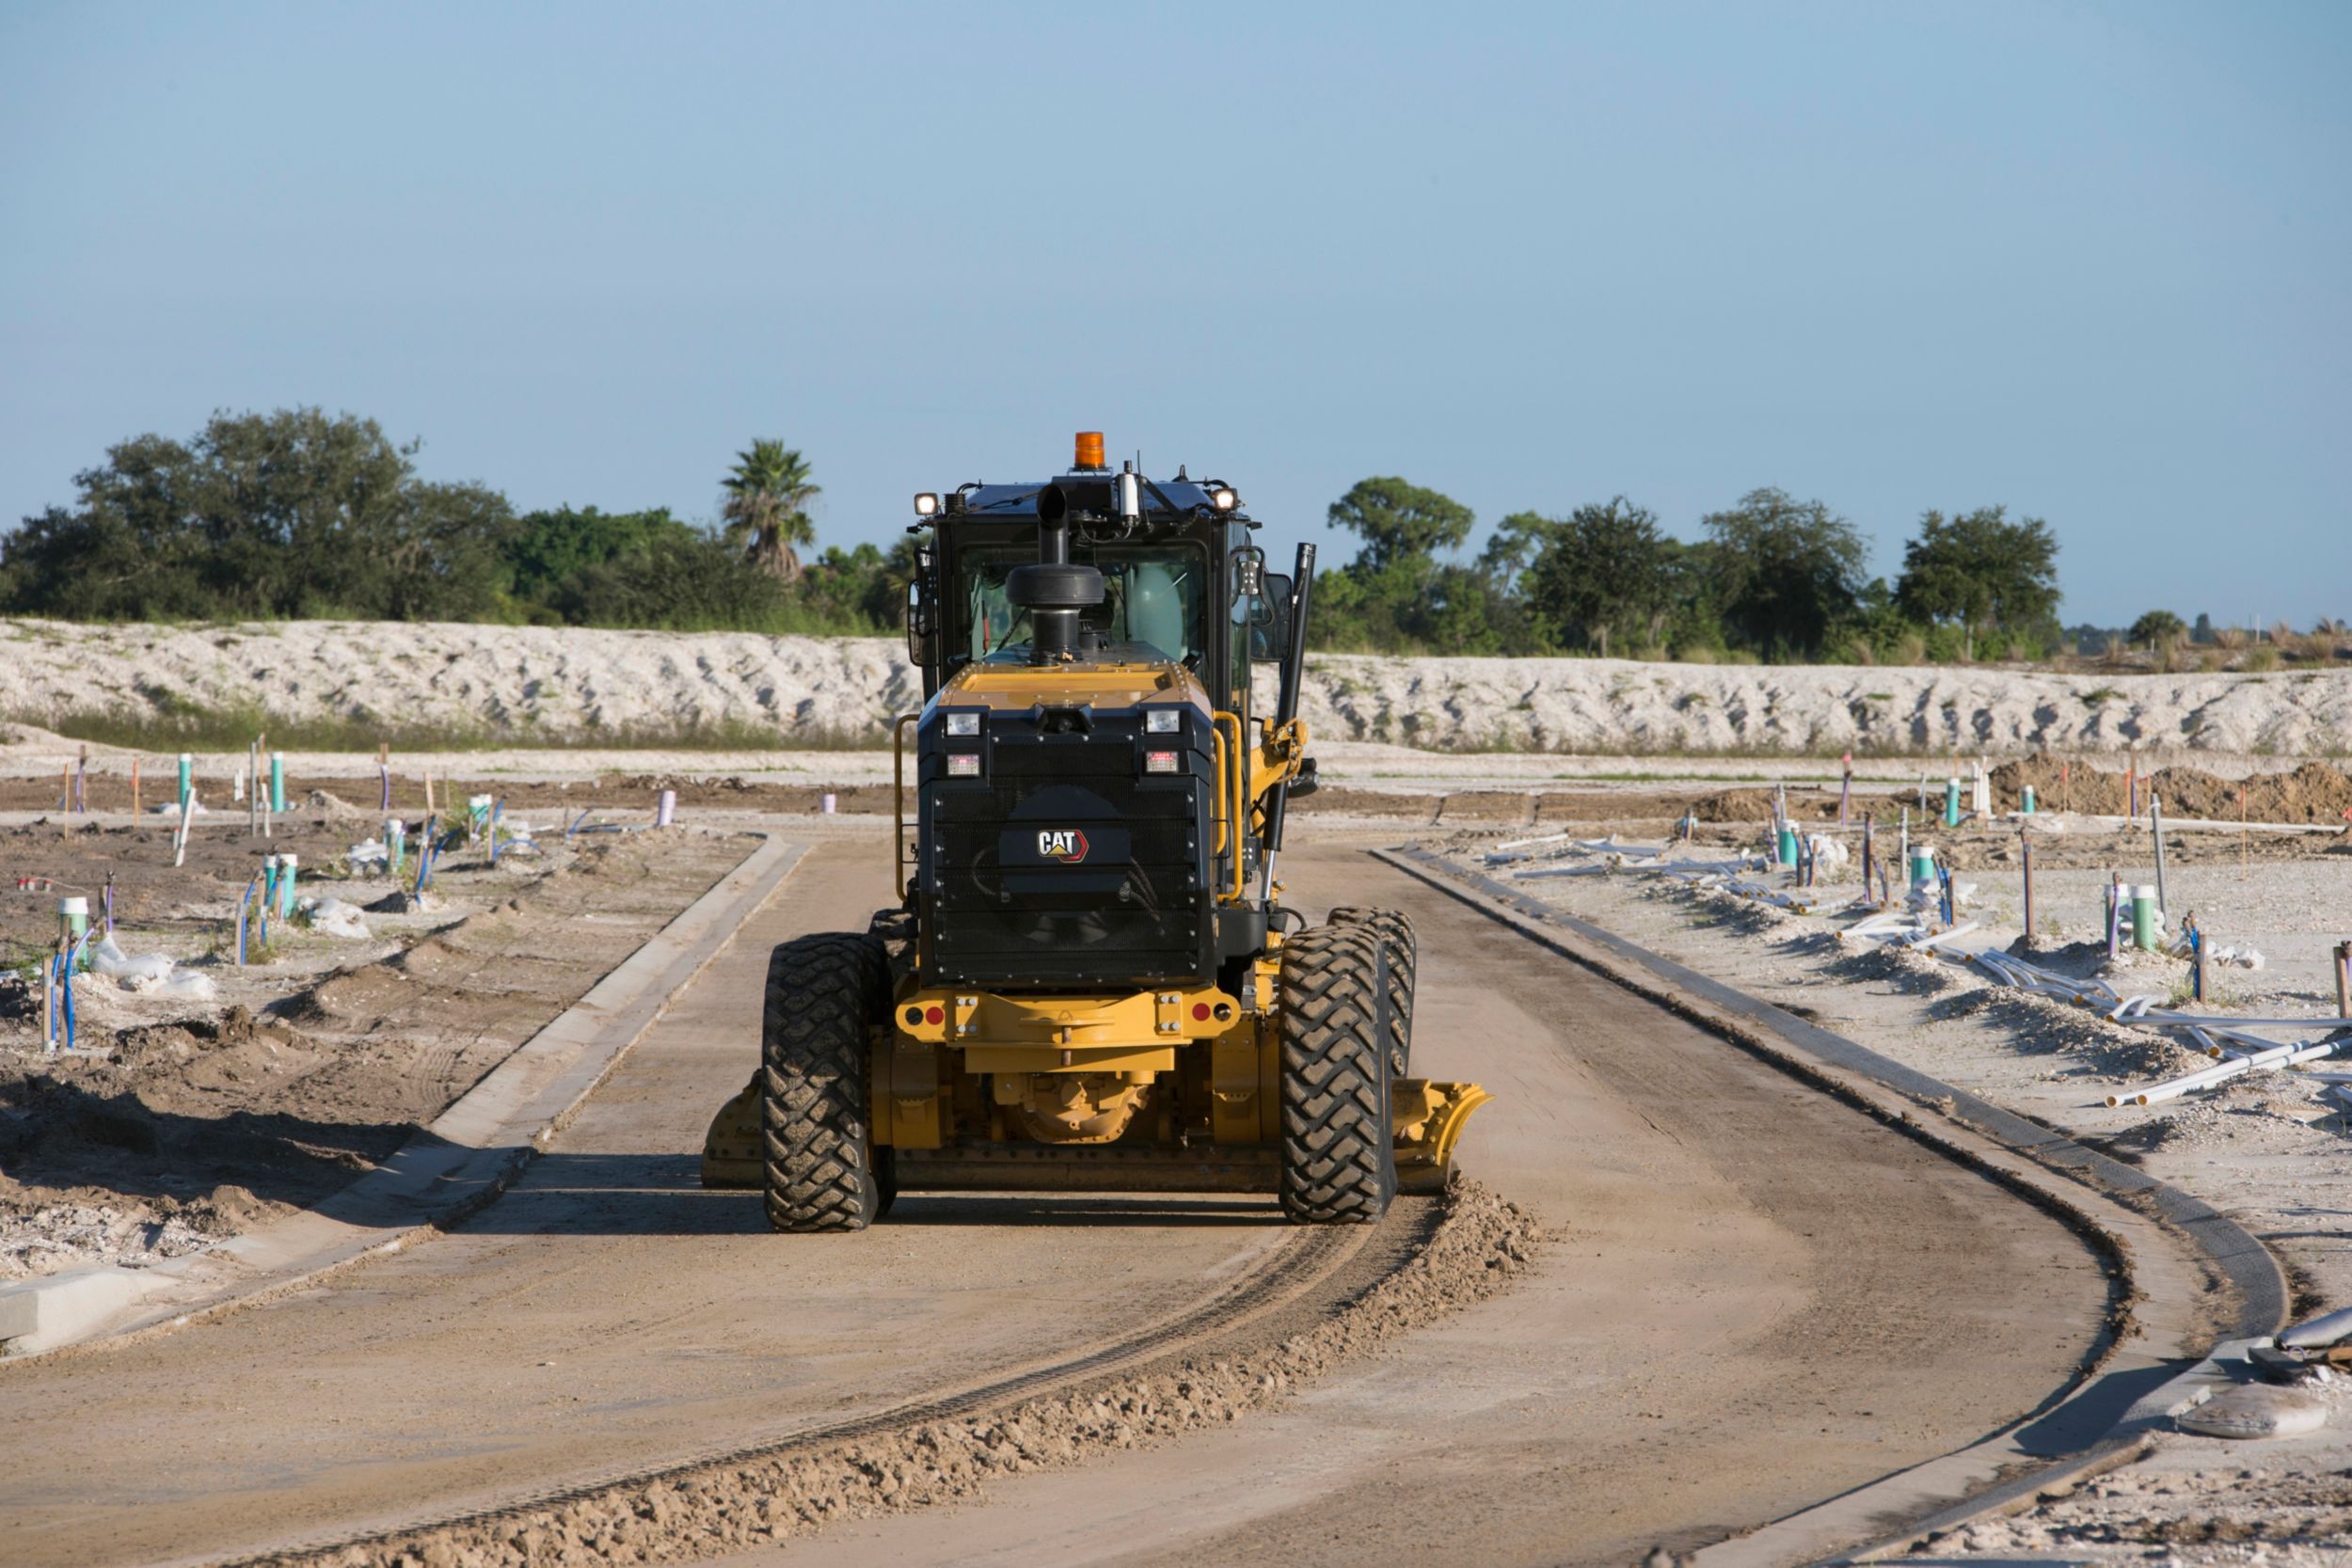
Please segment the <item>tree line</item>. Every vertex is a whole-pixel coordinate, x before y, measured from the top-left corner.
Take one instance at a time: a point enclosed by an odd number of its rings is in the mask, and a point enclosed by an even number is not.
[[[76,476],[77,502],[28,517],[0,544],[0,610],[76,620],[390,619],[845,635],[896,630],[914,562],[914,541],[818,549],[809,508],[820,492],[806,458],[775,440],[754,441],[723,477],[718,519],[703,525],[658,509],[620,514],[570,506],[518,514],[497,490],[420,478],[414,444],[395,445],[375,421],[308,409],[215,417],[184,442],[149,434],[110,448],[103,464]],[[1702,518],[1696,542],[1671,536],[1651,511],[1619,497],[1553,516],[1526,511],[1504,517],[1474,559],[1457,559],[1476,522],[1468,506],[1400,478],[1366,478],[1329,507],[1327,522],[1359,541],[1357,558],[1320,578],[1314,640],[1325,649],[1454,654],[1878,659],[2042,657],[2058,646],[2056,538],[2039,518],[2010,519],[2000,506],[1923,516],[1894,583],[1866,577],[1861,532],[1824,503],[1761,488]]]
[[[1397,477],[1362,480],[1329,508],[1328,522],[1363,541],[1357,559],[1319,578],[1316,613],[1326,645],[1348,649],[1486,655],[1587,653],[1607,657],[1865,661],[2045,657],[2058,648],[2057,538],[2040,518],[2010,519],[1998,504],[1958,514],[1925,513],[1895,583],[1865,576],[1866,544],[1857,527],[1824,504],[1764,487],[1699,520],[1704,537],[1692,543],[1667,533],[1653,512],[1620,496],[1553,516],[1527,511],[1503,517],[1473,561],[1439,559],[1466,545],[1475,521],[1468,506]]]
[[[723,479],[719,520],[707,526],[677,518],[666,507],[621,514],[571,506],[518,514],[502,494],[481,485],[426,482],[414,469],[417,444],[395,445],[373,420],[308,409],[215,417],[186,442],[146,435],[112,447],[103,465],[76,475],[77,503],[27,517],[0,545],[0,610],[90,622],[332,618],[511,623],[665,629],[858,634],[895,627],[913,564],[911,542],[886,554],[869,544],[803,557],[816,541],[807,508],[819,492],[804,458],[775,441],[755,441]]]

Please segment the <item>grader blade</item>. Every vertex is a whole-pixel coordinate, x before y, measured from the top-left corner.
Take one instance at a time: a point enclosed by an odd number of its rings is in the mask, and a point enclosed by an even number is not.
[[[764,1181],[763,1125],[758,1079],[756,1075],[745,1087],[722,1104],[708,1127],[701,1159],[701,1185],[714,1189],[759,1189]]]
[[[1470,1116],[1493,1097],[1479,1085],[1405,1078],[1392,1084],[1391,1118],[1399,1192],[1416,1194],[1442,1193],[1452,1171],[1453,1152]]]

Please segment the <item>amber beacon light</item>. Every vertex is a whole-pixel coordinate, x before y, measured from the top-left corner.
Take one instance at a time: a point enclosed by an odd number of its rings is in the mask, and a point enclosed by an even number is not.
[[[1078,470],[1105,468],[1104,433],[1097,431],[1076,433],[1073,467]]]

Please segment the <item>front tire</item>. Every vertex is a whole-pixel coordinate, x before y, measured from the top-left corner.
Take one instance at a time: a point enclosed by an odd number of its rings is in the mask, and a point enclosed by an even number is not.
[[[1331,910],[1328,923],[1334,927],[1354,927],[1378,934],[1385,952],[1384,973],[1391,1047],[1391,1073],[1395,1080],[1409,1076],[1412,1020],[1417,964],[1417,943],[1410,919],[1401,911],[1369,907],[1343,906]]]
[[[863,1229],[884,1212],[893,1195],[885,1150],[872,1143],[869,1115],[868,1027],[887,1006],[888,957],[882,942],[869,934],[827,933],[804,936],[778,945],[771,954],[764,1004],[761,1085],[765,1211],[773,1229],[793,1232]]]
[[[1386,1037],[1382,946],[1375,933],[1358,927],[1327,926],[1305,930],[1283,945],[1280,976],[1279,1108],[1281,1130],[1280,1200],[1285,1212],[1295,1223],[1377,1223],[1397,1190],[1391,1119],[1390,1054]]]

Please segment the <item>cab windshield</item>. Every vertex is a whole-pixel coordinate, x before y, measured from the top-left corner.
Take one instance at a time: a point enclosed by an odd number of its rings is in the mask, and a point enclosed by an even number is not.
[[[1105,643],[1139,643],[1168,661],[1195,665],[1200,649],[1208,591],[1206,555],[1197,548],[1181,546],[1115,546],[1098,550],[1073,539],[1072,560],[1097,567],[1104,577],[1104,604],[1081,615]],[[1004,584],[1011,568],[1037,560],[1034,548],[980,546],[961,553],[957,559],[957,600],[963,616],[966,654],[977,659],[1015,652],[1025,658],[1031,634],[1027,614],[1009,604]]]

